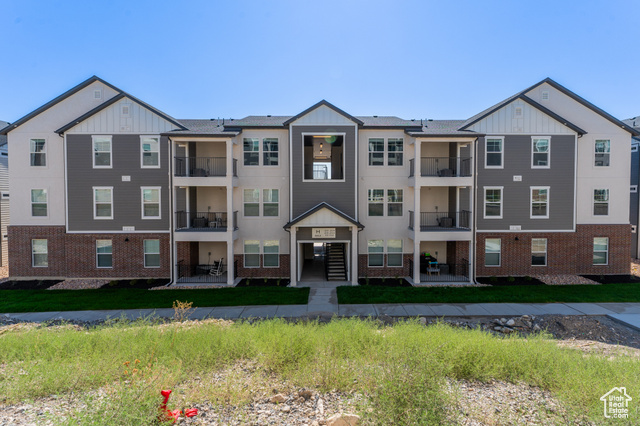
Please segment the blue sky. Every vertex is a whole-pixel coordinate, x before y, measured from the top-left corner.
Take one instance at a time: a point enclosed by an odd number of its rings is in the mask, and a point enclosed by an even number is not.
[[[548,76],[620,119],[640,114],[640,23],[640,1],[452,1],[357,1],[353,0],[291,1],[56,1],[0,0],[0,39],[5,50],[0,74],[3,90],[0,99],[0,119],[12,122],[94,74],[177,118],[242,117],[248,115],[294,115],[323,98],[354,115],[395,115],[406,118],[464,119]]]

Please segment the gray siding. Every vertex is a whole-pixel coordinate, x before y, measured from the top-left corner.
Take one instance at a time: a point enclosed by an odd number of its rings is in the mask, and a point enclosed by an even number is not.
[[[140,165],[140,135],[112,135],[112,169],[94,169],[92,165],[92,135],[67,135],[67,182],[68,204],[68,226],[70,231],[122,231],[122,226],[135,226],[135,231],[169,231],[170,210],[169,195],[168,143],[166,137],[161,137],[160,148],[160,169],[143,169]],[[93,220],[93,193],[91,189],[95,186],[113,186],[113,220]],[[142,219],[141,186],[161,186],[161,219]],[[132,177],[130,182],[122,182],[122,175]]]
[[[4,237],[7,233],[7,226],[9,225],[10,215],[10,198],[0,197],[0,242],[1,257],[0,255],[1,266],[8,266],[8,242]],[[8,193],[9,189],[8,160],[8,157],[0,154],[0,191]]]
[[[640,185],[640,152],[636,151],[631,153],[631,178],[630,185]],[[639,192],[634,193],[630,193],[630,224],[638,226],[639,202]],[[633,258],[637,258],[638,242],[638,236],[639,234],[636,230],[636,234],[632,234],[632,251],[631,253]],[[634,146],[638,142],[634,137],[632,146]]]
[[[531,135],[505,136],[504,145],[503,169],[485,169],[485,141],[480,137],[478,144],[477,191],[476,198],[477,230],[509,230],[510,225],[520,225],[522,230],[571,230],[574,225],[574,211],[575,139],[574,135],[551,136],[550,169],[532,169],[531,164]],[[530,219],[530,186],[549,186],[549,219]],[[503,186],[503,219],[484,219],[484,190],[485,186]],[[514,182],[513,177],[517,175],[522,177],[522,182]]]
[[[293,215],[292,220],[323,201],[355,219],[356,204],[357,200],[355,189],[356,175],[356,153],[355,126],[292,126],[292,148],[291,152],[292,162],[292,191],[291,198]],[[314,133],[329,132],[344,133],[344,165],[344,182],[334,182],[330,181],[318,182],[303,182],[303,162],[304,144],[302,133]]]

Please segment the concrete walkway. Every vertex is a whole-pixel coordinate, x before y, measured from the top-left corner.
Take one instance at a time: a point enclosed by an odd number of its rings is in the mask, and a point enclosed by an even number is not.
[[[267,318],[292,318],[317,315],[322,313],[348,317],[356,316],[363,317],[384,315],[402,317],[424,316],[431,317],[458,316],[495,316],[508,317],[512,316],[556,314],[563,315],[604,315],[640,331],[640,303],[560,303],[538,304],[497,303],[457,304],[338,304],[335,295],[335,288],[312,288],[312,294],[307,305],[276,305],[196,308],[190,319],[218,318],[227,319],[239,319],[256,317]],[[10,313],[5,315],[18,320],[38,322],[54,320],[69,320],[92,321],[124,317],[131,319],[147,317],[172,317],[174,313],[173,309],[147,309],[92,311],[38,312],[36,313]]]

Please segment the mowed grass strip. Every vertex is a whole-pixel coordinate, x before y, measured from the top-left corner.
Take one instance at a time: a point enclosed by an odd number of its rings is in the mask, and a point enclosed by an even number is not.
[[[181,407],[208,401],[221,407],[248,405],[255,396],[245,384],[242,391],[207,379],[214,374],[242,363],[254,366],[246,376],[264,384],[268,390],[285,381],[295,387],[356,392],[366,395],[368,405],[359,408],[364,424],[445,424],[453,402],[446,391],[446,379],[490,382],[496,380],[518,383],[523,382],[551,391],[571,411],[562,424],[574,424],[574,416],[586,415],[604,425],[601,397],[614,386],[640,384],[640,361],[630,356],[607,357],[585,354],[580,350],[560,348],[545,335],[501,338],[479,330],[456,329],[443,324],[425,327],[414,320],[386,327],[374,320],[340,319],[324,325],[315,322],[293,323],[282,320],[228,323],[187,323],[156,326],[143,322],[86,330],[67,327],[11,330],[0,336],[0,403],[14,403],[26,399],[73,393],[84,399],[69,424],[112,424],[151,425],[157,415],[160,389],[174,389],[172,405]],[[104,397],[92,398],[95,389],[105,389]],[[639,406],[635,398],[629,407],[634,414]]]
[[[248,287],[236,288],[180,290],[107,289],[85,290],[6,290],[0,291],[0,312],[27,312],[122,309],[171,308],[174,301],[179,300],[193,302],[193,307],[238,306],[249,305],[275,305],[306,304],[308,300],[309,288]]]
[[[339,303],[344,304],[403,303],[545,303],[562,302],[566,303],[593,302],[640,302],[640,285],[633,283],[624,283],[620,284],[591,285],[537,286],[507,286],[485,287],[392,287],[360,286],[354,287],[344,286],[337,289]]]

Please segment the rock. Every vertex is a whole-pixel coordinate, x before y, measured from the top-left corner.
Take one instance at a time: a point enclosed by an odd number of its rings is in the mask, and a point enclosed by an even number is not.
[[[317,405],[317,409],[320,414],[320,415],[324,415],[324,403],[322,399],[318,399]]]
[[[506,318],[501,318],[500,320],[501,324],[505,324],[507,322]]]
[[[496,326],[492,328],[496,331],[502,331],[503,327],[499,326]]]
[[[540,331],[541,329],[539,325],[537,324],[536,323],[533,327],[533,330],[536,331]]]
[[[281,411],[285,412],[286,413],[290,412],[291,411],[291,407],[289,405],[285,405],[281,407]]]
[[[327,426],[355,426],[359,423],[360,419],[359,415],[344,413],[339,413],[341,414],[336,414],[327,419]]]
[[[525,314],[526,315],[523,315],[520,317],[524,320],[526,320],[530,319],[530,316]]]
[[[427,324],[427,320],[426,317],[421,317],[420,316],[419,321],[421,324],[421,325],[425,325]]]
[[[514,319],[511,319],[506,322],[506,325],[511,327],[515,325],[515,323]]]
[[[319,422],[315,420],[313,422],[312,420],[311,426],[319,426]]]
[[[282,403],[286,401],[286,397],[285,396],[281,394],[278,394],[271,397],[269,401],[272,403]]]
[[[509,334],[513,332],[514,330],[508,327],[503,327],[501,331],[501,332],[505,334]]]
[[[310,399],[313,395],[313,392],[310,390],[302,390],[298,392],[298,396],[303,398],[306,400]]]

